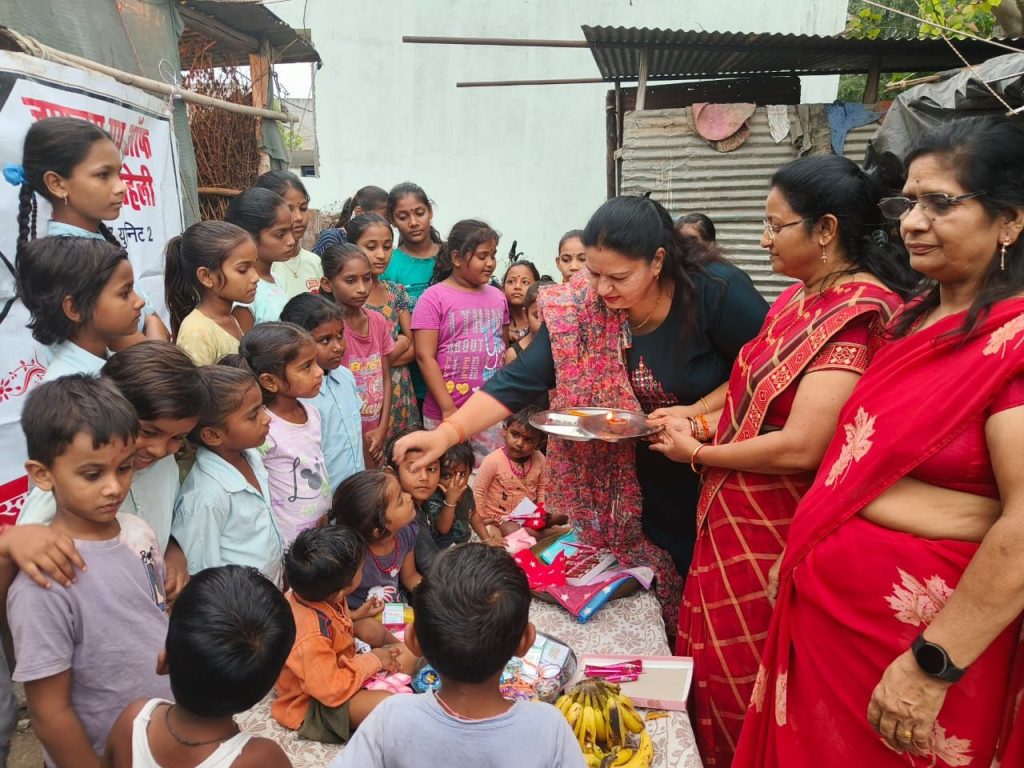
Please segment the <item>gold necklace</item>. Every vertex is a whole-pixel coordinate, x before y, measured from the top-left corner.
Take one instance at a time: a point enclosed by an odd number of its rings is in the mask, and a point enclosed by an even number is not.
[[[630,322],[629,324],[632,330],[635,331],[639,330],[645,326],[649,322],[660,305],[661,301],[664,296],[664,292],[661,292],[653,308],[646,318],[638,325],[634,325]]]

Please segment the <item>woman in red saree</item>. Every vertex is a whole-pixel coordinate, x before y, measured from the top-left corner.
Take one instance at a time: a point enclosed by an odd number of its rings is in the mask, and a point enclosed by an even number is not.
[[[851,160],[831,155],[799,159],[776,171],[766,203],[765,229],[761,245],[770,251],[773,269],[800,281],[785,291],[773,305],[758,336],[743,347],[733,367],[713,445],[704,445],[691,435],[690,423],[704,439],[703,416],[672,420],[673,408],[655,412],[653,421],[665,421],[668,427],[655,448],[684,463],[692,458],[706,466],[697,511],[697,540],[680,610],[676,654],[694,657],[694,720],[698,746],[706,766],[730,765],[760,662],[760,649],[772,615],[766,592],[769,569],[781,555],[794,510],[811,483],[833,433],[839,411],[880,343],[884,328],[906,292],[916,280],[901,248],[890,245],[882,230],[878,187]],[[723,394],[716,391],[704,399],[713,402]]]
[[[935,281],[926,295],[908,305],[892,327],[896,339],[879,351],[845,406],[815,482],[796,511],[779,575],[778,598],[734,765],[797,768],[805,766],[1024,766],[1024,725],[1017,721],[1024,692],[1021,612],[1024,607],[1024,470],[1019,446],[1024,425],[1024,171],[1024,126],[1017,122],[972,119],[948,124],[927,135],[909,157],[903,196],[882,201],[885,215],[898,219],[912,265]]]

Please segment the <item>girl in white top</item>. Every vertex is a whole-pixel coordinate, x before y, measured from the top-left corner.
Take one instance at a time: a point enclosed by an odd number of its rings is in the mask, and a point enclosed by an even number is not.
[[[292,229],[292,212],[288,203],[279,195],[267,189],[252,186],[232,200],[227,209],[224,220],[240,227],[248,232],[254,239],[257,247],[256,268],[259,278],[255,296],[251,303],[237,305],[233,311],[244,332],[248,332],[254,324],[278,320],[282,309],[288,298],[282,283],[277,280],[272,271],[275,264],[291,260],[297,243]]]
[[[310,216],[309,210],[310,200],[309,194],[299,177],[290,171],[278,170],[262,174],[256,181],[254,186],[267,189],[281,196],[289,206],[292,214],[292,232],[295,239],[295,253],[289,260],[273,263],[270,273],[280,285],[289,299],[302,293],[318,292],[323,272],[321,261],[318,255],[301,247],[301,242],[308,228]]]
[[[317,348],[312,336],[302,328],[292,323],[270,322],[258,325],[243,338],[239,358],[257,377],[270,420],[267,438],[259,450],[268,475],[272,512],[286,549],[300,532],[323,523],[331,506],[331,492],[322,445],[320,414],[316,408],[301,401],[317,397],[323,383],[323,371],[317,363]]]
[[[159,672],[169,674],[174,703],[161,699],[137,700],[128,705],[111,728],[102,765],[115,768],[159,768],[171,765],[188,765],[203,768],[284,768],[292,765],[276,742],[240,731],[232,717],[251,708],[270,691],[292,647],[296,633],[289,604],[273,584],[248,567],[224,566],[199,572],[184,589],[170,617],[166,645],[157,662]]]
[[[237,303],[248,304],[254,300],[260,279],[256,269],[257,250],[255,242],[250,234],[236,225],[217,221],[203,221],[191,226],[181,235],[170,239],[166,249],[165,293],[176,344],[188,354],[196,365],[215,364],[226,355],[237,353],[243,332],[231,309]]]

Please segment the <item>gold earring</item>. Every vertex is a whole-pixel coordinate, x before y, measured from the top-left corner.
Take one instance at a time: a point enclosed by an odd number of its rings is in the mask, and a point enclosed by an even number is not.
[[[1009,244],[1009,238],[1004,238],[1000,251],[1000,271],[1005,271],[1005,260],[1007,248]]]
[[[69,196],[70,195],[66,194],[63,197],[63,201],[65,205],[69,205]]]
[[[827,262],[827,257],[826,248],[825,244],[822,244],[822,248],[821,261],[823,263]]]

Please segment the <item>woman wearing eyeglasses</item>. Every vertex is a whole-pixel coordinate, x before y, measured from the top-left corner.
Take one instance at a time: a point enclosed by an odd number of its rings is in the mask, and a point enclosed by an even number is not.
[[[878,205],[881,188],[852,162],[839,156],[819,156],[795,160],[775,173],[767,199],[763,245],[775,271],[798,280],[775,301],[758,335],[741,349],[728,383],[701,399],[714,412],[707,415],[697,408],[654,411],[652,421],[667,426],[653,449],[704,473],[697,513],[697,540],[680,610],[676,654],[694,657],[696,736],[705,765],[730,765],[757,673],[761,646],[772,613],[767,593],[769,570],[782,553],[795,508],[811,484],[836,425],[837,416],[880,343],[885,325],[917,280],[901,247],[888,242]]]
[[[777,600],[734,766],[1004,766],[1024,766],[1024,725],[1019,719],[1024,692],[1024,655],[1021,648],[1021,612],[1024,607],[1024,468],[1020,444],[1024,426],[1024,126],[1020,120],[971,119],[948,124],[925,136],[908,157],[903,195],[882,202],[886,215],[896,217],[913,266],[929,278],[924,294],[907,304],[891,328],[895,339],[880,350],[840,414],[838,427],[813,485],[797,508],[778,578]]]

